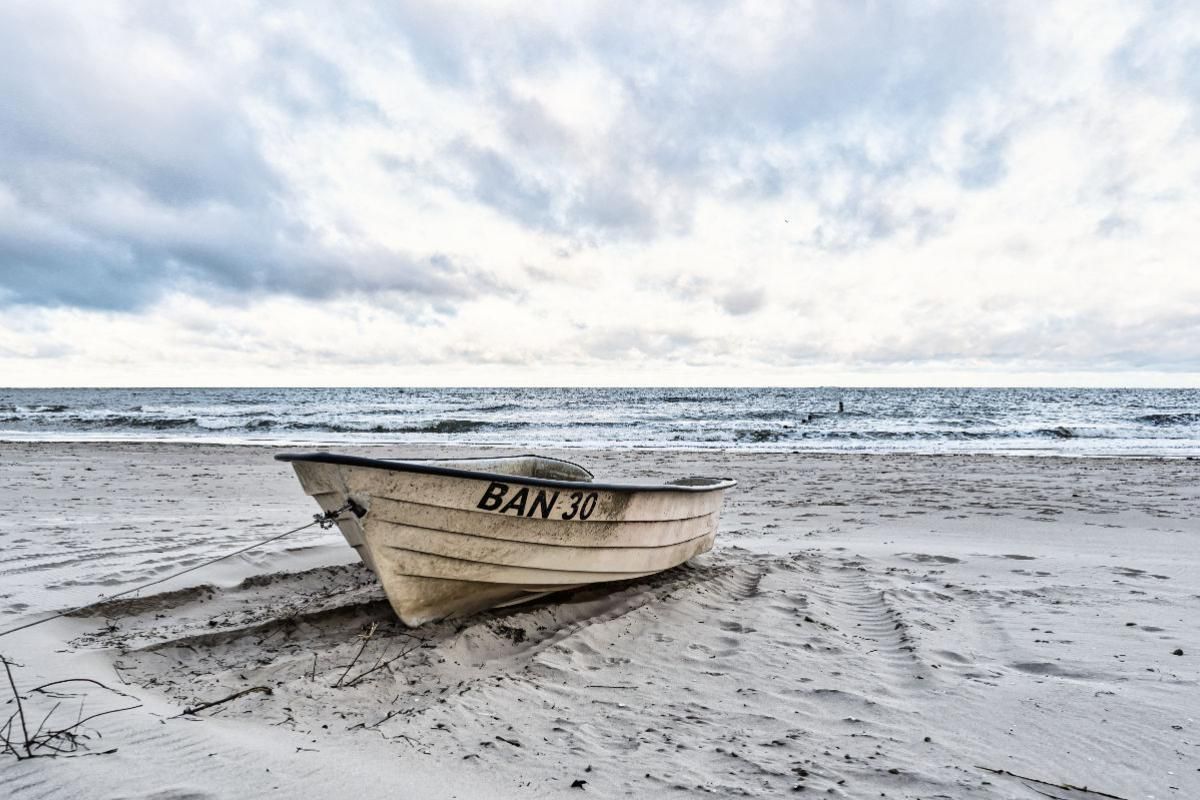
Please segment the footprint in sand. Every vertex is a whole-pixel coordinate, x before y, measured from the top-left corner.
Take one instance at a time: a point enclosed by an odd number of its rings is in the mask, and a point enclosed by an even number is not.
[[[1013,668],[1025,673],[1040,676],[1080,679],[1092,679],[1097,677],[1090,673],[1066,669],[1059,665],[1047,662],[1020,662],[1012,665]]]
[[[948,556],[917,553],[898,553],[897,556],[904,559],[918,563],[930,563],[932,562],[944,564],[951,564],[960,563],[960,559]]]
[[[735,621],[722,621],[718,624],[722,630],[730,632],[743,633],[753,633],[755,629],[746,627]]]

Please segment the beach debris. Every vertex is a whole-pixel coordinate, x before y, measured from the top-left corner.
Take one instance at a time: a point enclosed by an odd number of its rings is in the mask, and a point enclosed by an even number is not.
[[[1015,778],[1022,781],[1027,781],[1041,785],[1075,792],[1079,792],[1111,800],[1129,800],[1120,796],[1082,786],[1078,786],[1066,783],[1056,783],[1017,774],[1008,770],[991,768],[976,764],[976,768],[993,774]]]
[[[584,789],[584,786],[589,782],[582,779],[576,779],[571,784],[570,788]]]
[[[261,693],[269,695],[273,694],[273,690],[269,687],[263,686],[254,686],[214,701],[200,704],[200,705],[187,707],[181,712],[180,716],[192,716],[197,714],[201,711],[217,706],[249,694],[256,693]]]
[[[501,623],[497,623],[493,630],[498,634],[506,638],[514,644],[521,644],[526,640],[527,634],[526,629]]]
[[[1185,652],[1181,649],[1183,648],[1178,648],[1173,651],[1172,652],[1173,655],[1178,656],[1183,656]]]
[[[424,645],[424,640],[419,640],[416,644],[404,649],[394,656],[386,660],[380,660],[375,665],[364,671],[347,682],[341,685],[341,688],[349,688],[354,686],[364,679],[368,675],[386,667]]]
[[[346,667],[343,673],[335,683],[333,688],[340,688],[346,676],[361,656],[365,649],[377,630],[378,623],[372,623],[365,636],[362,636],[362,642],[354,658]]]
[[[24,696],[18,691],[11,668],[22,666],[0,654],[12,694],[16,709],[0,727],[0,755],[12,755],[18,760],[41,757],[77,754],[86,748],[86,741],[92,737],[86,724],[100,717],[141,707],[141,703],[83,716],[83,709],[88,695],[70,691],[63,687],[72,684],[91,684],[119,696],[133,698],[133,696],[110,687],[93,679],[69,679],[53,681],[31,689]],[[25,704],[33,692],[57,701],[43,717],[34,732],[30,734]],[[63,727],[48,726],[65,699],[80,698],[79,709],[74,723]],[[84,753],[88,755],[104,755],[116,752],[116,747],[103,751]],[[92,731],[96,738],[102,738],[98,731]]]

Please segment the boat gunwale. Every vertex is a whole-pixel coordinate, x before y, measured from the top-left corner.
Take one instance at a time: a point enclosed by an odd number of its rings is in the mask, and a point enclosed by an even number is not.
[[[443,467],[427,462],[392,460],[337,454],[321,451],[308,453],[281,453],[274,456],[275,460],[286,462],[306,462],[379,469],[397,472],[403,472],[543,487],[636,493],[645,492],[667,492],[702,493],[729,489],[737,485],[737,481],[730,478],[690,478],[686,480],[713,480],[711,484],[698,485],[678,484],[630,484],[552,479]],[[448,459],[459,463],[472,460],[495,461],[494,457],[483,457],[475,459]],[[532,454],[522,454],[511,458],[549,458]]]

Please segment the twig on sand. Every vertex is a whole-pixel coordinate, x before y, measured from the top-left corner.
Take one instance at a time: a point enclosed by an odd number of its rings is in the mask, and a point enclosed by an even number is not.
[[[16,664],[0,654],[16,706],[15,711],[0,728],[0,754],[13,755],[19,760],[38,757],[76,754],[84,745],[82,740],[89,738],[82,728],[85,724],[98,717],[139,708],[140,704],[95,713],[86,717],[82,716],[82,701],[76,723],[60,728],[47,727],[51,718],[62,705],[61,701],[56,703],[44,717],[33,734],[29,735],[23,700],[28,699],[22,696],[16,687],[11,668]],[[69,683],[90,683],[121,696],[133,697],[92,679],[67,679],[48,683],[31,690],[55,698],[71,697],[76,695],[46,691],[49,687]],[[20,737],[15,736],[14,723],[20,721]],[[116,752],[112,749],[98,754]]]
[[[384,717],[376,722],[365,727],[372,728],[376,728],[401,713],[401,710],[394,710],[385,715]]]
[[[364,722],[359,722],[346,730],[350,731],[358,729],[374,729],[393,718],[403,713],[401,710],[393,710],[387,714],[382,718],[374,723],[368,724]]]
[[[395,656],[391,658],[381,662],[359,674],[344,685],[346,688],[354,686],[369,674],[387,666],[405,656],[421,646],[418,644],[405,649]]]
[[[86,678],[75,678],[54,681],[43,684],[28,691],[33,692],[37,692],[55,697],[61,697],[64,695],[45,691],[50,687],[70,683],[90,683],[115,694],[133,699],[137,699],[135,696],[112,688],[97,680]]]
[[[33,757],[30,748],[31,743],[28,734],[21,697],[15,685],[11,670],[11,662],[6,657],[0,656],[0,660],[3,661],[7,676],[17,707],[17,715],[19,715],[23,737],[23,743],[26,753],[26,757]],[[6,737],[5,744],[7,748],[12,748]],[[12,752],[16,753],[15,748]],[[11,726],[11,717],[9,722]]]
[[[254,686],[220,699],[184,709],[179,716],[186,716],[195,715],[202,711],[225,703],[249,694],[258,692],[270,695],[274,693],[270,687],[262,686]]]
[[[405,741],[411,746],[418,749],[424,747],[423,743],[406,734],[400,733],[390,738],[397,738]]]
[[[631,685],[610,685],[590,684],[586,686],[586,688],[609,689],[619,689],[632,690],[638,688],[638,687]]]
[[[976,764],[976,768],[993,774],[1012,777],[1020,780],[1029,781],[1044,786],[1052,787],[1069,791],[1080,792],[1114,800],[1127,800],[1127,798],[1097,790],[1065,783],[1056,783],[1018,774],[1008,770],[991,768]]]
[[[373,636],[378,626],[378,623],[373,623],[364,637],[361,645],[353,660],[346,666],[345,670],[335,683],[334,688],[342,687],[342,683],[348,673],[361,656],[370,640]]]

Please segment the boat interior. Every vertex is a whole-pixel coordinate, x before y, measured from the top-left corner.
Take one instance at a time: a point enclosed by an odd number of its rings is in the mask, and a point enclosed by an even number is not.
[[[520,455],[522,456],[458,459],[413,460],[407,463],[427,464],[438,467],[542,479],[584,482],[592,481],[594,476],[590,471],[575,463],[559,459],[533,455]]]

